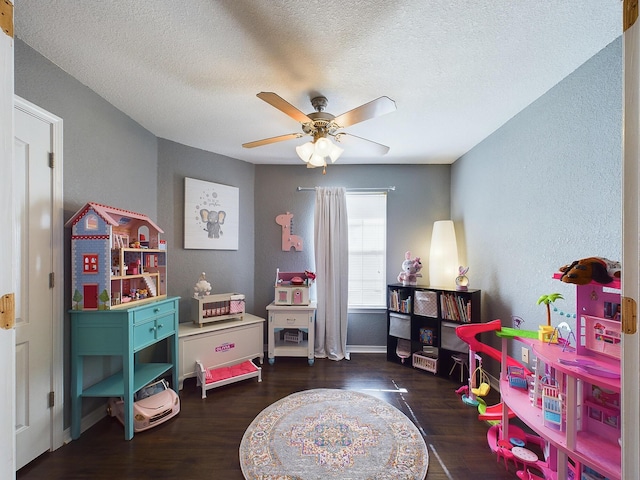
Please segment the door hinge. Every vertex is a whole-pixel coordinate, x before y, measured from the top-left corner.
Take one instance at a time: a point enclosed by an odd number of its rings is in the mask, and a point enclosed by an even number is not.
[[[622,327],[622,332],[626,334],[635,334],[637,330],[637,310],[636,301],[632,298],[626,297],[622,297],[621,319]]]
[[[49,152],[49,167],[53,169],[54,167],[54,152]]]
[[[638,0],[623,0],[623,32],[630,28],[634,24],[638,17]]]
[[[48,406],[49,408],[53,408],[55,405],[55,393],[52,391],[50,391],[48,397]]]
[[[14,328],[15,324],[15,293],[9,293],[0,297],[0,328],[6,329],[10,329]]]
[[[49,275],[49,288],[54,288],[55,284],[55,276],[54,272],[51,272]]]
[[[14,24],[13,5],[11,1],[7,0],[0,0],[0,27],[3,32],[13,39],[14,36]]]

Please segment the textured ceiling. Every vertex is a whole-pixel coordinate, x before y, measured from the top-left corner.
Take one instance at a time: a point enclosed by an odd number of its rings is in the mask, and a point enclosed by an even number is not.
[[[313,112],[309,98],[320,93],[328,98],[327,112],[337,115],[384,95],[396,101],[397,111],[348,127],[346,132],[390,146],[389,154],[378,158],[355,144],[346,146],[340,163],[452,163],[623,33],[621,0],[303,0],[15,0],[15,35],[160,138],[259,164],[299,164],[294,148],[308,137],[250,149],[241,148],[241,143],[301,131],[300,124],[255,96],[260,91],[273,91],[305,113]]]

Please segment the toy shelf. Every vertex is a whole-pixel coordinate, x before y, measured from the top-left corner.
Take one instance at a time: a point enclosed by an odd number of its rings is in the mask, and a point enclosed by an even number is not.
[[[101,381],[82,391],[82,397],[124,397],[124,381],[123,370]],[[140,363],[135,365],[134,370],[133,389],[134,393],[152,381],[158,378],[165,373],[172,369],[174,365],[170,363]]]
[[[472,289],[464,291],[421,285],[405,285],[396,283],[387,285],[387,360],[410,367],[410,366],[443,376],[450,376],[457,367],[462,369],[464,365],[458,359],[468,356],[468,345],[456,336],[456,328],[462,324],[481,323],[481,290]]]

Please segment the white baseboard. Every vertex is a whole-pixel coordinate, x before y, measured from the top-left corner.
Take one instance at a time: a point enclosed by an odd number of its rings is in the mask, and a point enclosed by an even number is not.
[[[387,350],[386,346],[361,345],[360,345],[347,345],[347,352],[352,353],[365,353],[382,354],[386,354]]]
[[[107,403],[105,402],[103,406],[97,408],[81,419],[81,434],[87,430],[93,426],[101,420],[107,415],[106,408],[107,410]],[[63,440],[65,444],[66,444],[72,441],[70,428],[66,428],[63,434]]]

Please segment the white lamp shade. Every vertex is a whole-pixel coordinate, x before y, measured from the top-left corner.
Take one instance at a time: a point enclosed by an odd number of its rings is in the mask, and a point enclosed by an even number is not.
[[[323,157],[328,156],[331,150],[332,144],[328,139],[323,137],[318,139],[315,143],[315,153],[316,153]]]
[[[457,245],[453,220],[448,220],[434,222],[431,241],[429,264],[429,283],[431,286],[446,287],[455,287],[455,279],[458,274],[459,263]]]
[[[332,146],[331,150],[329,154],[332,163],[333,163],[338,159],[343,152],[344,150],[333,143]]]
[[[344,150],[336,145],[327,138],[323,137],[313,142],[310,141],[296,147],[296,152],[300,159],[306,163],[308,168],[322,167],[326,166],[326,157],[330,158],[333,164],[340,156]]]
[[[314,153],[311,157],[308,163],[314,167],[321,167],[325,165],[324,157],[316,153]]]
[[[314,152],[314,144],[311,142],[307,142],[304,144],[296,147],[296,152],[301,160],[302,160],[306,163],[308,163],[310,159]]]

